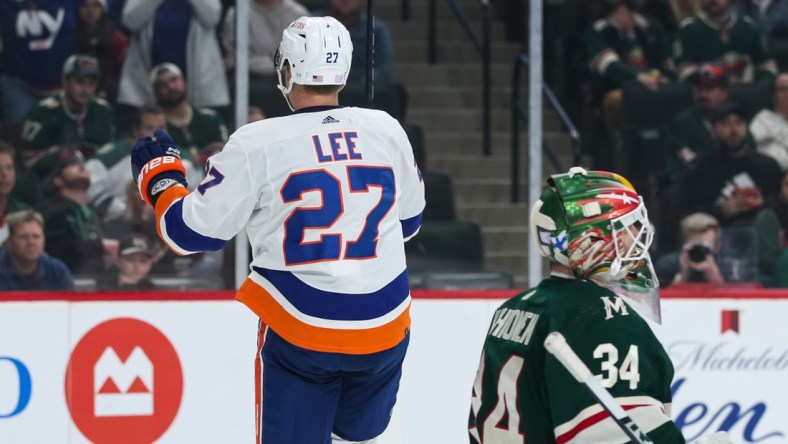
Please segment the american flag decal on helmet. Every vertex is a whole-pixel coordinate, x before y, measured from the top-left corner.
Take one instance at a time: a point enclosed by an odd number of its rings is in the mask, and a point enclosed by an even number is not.
[[[313,75],[312,77],[312,81],[321,82],[323,81],[323,76],[321,75]]]

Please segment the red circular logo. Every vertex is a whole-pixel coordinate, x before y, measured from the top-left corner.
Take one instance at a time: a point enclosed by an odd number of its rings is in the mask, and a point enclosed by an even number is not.
[[[67,369],[65,384],[67,404],[74,422],[81,432],[93,443],[132,444],[151,443],[167,430],[176,416],[182,398],[183,380],[182,368],[175,349],[166,337],[152,325],[136,319],[118,318],[101,323],[86,333],[73,350]]]

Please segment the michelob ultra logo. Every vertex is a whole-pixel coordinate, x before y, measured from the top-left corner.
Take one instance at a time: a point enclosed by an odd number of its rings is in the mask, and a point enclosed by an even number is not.
[[[67,369],[65,388],[68,407],[75,425],[89,440],[97,444],[108,443],[149,443],[155,441],[169,428],[179,409],[183,393],[183,375],[180,361],[174,348],[166,336],[152,325],[136,319],[118,318],[101,323],[90,330],[80,339],[73,351]]]

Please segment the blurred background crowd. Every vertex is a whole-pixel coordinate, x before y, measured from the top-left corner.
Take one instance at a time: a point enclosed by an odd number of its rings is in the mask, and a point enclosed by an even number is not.
[[[0,289],[149,289],[168,279],[192,279],[201,288],[233,288],[233,249],[182,257],[166,250],[156,236],[152,210],[142,203],[130,174],[129,153],[136,139],[164,127],[181,147],[191,189],[203,179],[205,159],[220,150],[236,125],[231,116],[236,59],[234,0],[0,0]],[[788,0],[554,0],[545,2],[545,78],[582,128],[586,166],[623,173],[645,196],[658,236],[653,255],[663,287],[690,281],[788,287],[788,213],[788,74],[780,71],[788,68]],[[333,15],[348,28],[354,43],[353,65],[344,95],[358,94],[364,90],[366,51],[366,4],[361,0],[249,0],[249,122],[289,112],[276,87],[273,55],[286,25],[301,15]],[[509,39],[527,44],[527,1],[499,0],[494,2]],[[393,45],[385,21],[375,20],[375,85],[392,83]]]
[[[201,0],[1,0],[0,7],[1,52],[0,57],[0,213],[0,290],[93,288],[102,289],[150,289],[154,284],[149,276],[199,280],[202,288],[232,288],[233,260],[225,251],[181,257],[165,249],[156,234],[152,210],[143,203],[131,178],[129,152],[137,139],[165,127],[181,148],[190,187],[195,188],[204,177],[203,165],[209,156],[221,150],[234,126],[231,116],[235,55],[235,1]],[[286,26],[302,15],[333,15],[349,29],[357,49],[349,81],[352,87],[363,89],[367,16],[360,0],[337,0],[306,3],[311,9],[294,0],[253,0],[249,2],[250,122],[286,112],[286,106],[276,87],[273,56]],[[386,82],[391,72],[391,43],[384,22],[376,25],[376,82]]]

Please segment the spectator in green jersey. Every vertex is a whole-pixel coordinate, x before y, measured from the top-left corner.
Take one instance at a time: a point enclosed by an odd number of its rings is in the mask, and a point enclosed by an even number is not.
[[[78,150],[66,149],[57,152],[52,170],[44,185],[45,199],[37,204],[35,208],[41,213],[45,221],[45,231],[47,239],[47,253],[64,261],[73,274],[96,276],[104,272],[105,265],[104,260],[105,254],[112,254],[118,241],[105,240],[103,227],[97,215],[87,203],[87,193],[90,183],[90,176],[85,167],[84,158]]]
[[[599,0],[601,17],[587,29],[584,39],[585,45],[590,61],[590,69],[593,75],[592,87],[596,102],[601,102],[602,112],[608,132],[612,134],[620,128],[622,97],[622,87],[625,82],[636,81],[644,88],[652,92],[656,92],[660,83],[665,82],[674,76],[669,43],[663,28],[658,22],[638,14],[633,0]]]
[[[694,17],[683,22],[679,30],[674,53],[678,67],[679,80],[684,81],[705,65],[716,65],[725,69],[732,83],[772,82],[777,71],[777,66],[767,50],[764,37],[748,17],[741,17],[730,11],[730,0],[701,0],[701,11]]]
[[[114,135],[114,120],[112,108],[109,103],[95,95],[100,74],[99,63],[94,57],[82,54],[75,54],[67,59],[63,67],[63,88],[61,92],[42,100],[29,111],[23,124],[21,136],[26,145],[20,154],[26,166],[32,169],[42,179],[48,176],[55,160],[53,156],[61,146],[78,147],[89,158],[97,147],[111,141]]]

